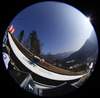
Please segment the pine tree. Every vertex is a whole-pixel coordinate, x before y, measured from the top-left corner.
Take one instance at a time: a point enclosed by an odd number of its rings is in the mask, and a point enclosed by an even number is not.
[[[18,36],[18,40],[21,44],[24,34],[24,30],[22,30]]]
[[[30,52],[31,52],[35,55],[40,56],[41,52],[41,47],[40,40],[38,38],[36,31],[32,31],[32,34],[31,32],[29,36],[30,40]]]

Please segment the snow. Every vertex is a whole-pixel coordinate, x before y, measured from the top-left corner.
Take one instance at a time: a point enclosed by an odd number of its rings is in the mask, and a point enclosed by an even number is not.
[[[44,69],[36,64],[34,65],[36,66],[32,66],[28,61],[32,62],[18,49],[18,48],[15,44],[10,34],[8,33],[9,42],[11,46],[13,51],[17,58],[21,61],[23,65],[33,72],[41,76],[49,79],[61,81],[62,80],[63,81],[68,80],[72,80],[80,78],[85,75],[87,74],[79,75],[70,75],[72,76],[68,75],[64,75],[52,72],[45,69]]]
[[[72,60],[70,61],[65,62],[67,63],[71,63],[75,61],[76,60]]]
[[[92,62],[89,67],[91,70],[93,66],[93,62]]]

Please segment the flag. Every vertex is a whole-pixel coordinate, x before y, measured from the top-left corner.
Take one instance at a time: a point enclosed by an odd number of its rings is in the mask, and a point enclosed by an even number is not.
[[[15,30],[14,26],[12,24],[11,27],[7,30],[12,34],[13,34]]]

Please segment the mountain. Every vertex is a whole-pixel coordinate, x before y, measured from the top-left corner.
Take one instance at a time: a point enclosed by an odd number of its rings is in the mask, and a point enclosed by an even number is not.
[[[82,47],[77,51],[72,54],[68,57],[63,60],[64,65],[66,62],[74,60],[76,63],[80,63],[85,61],[86,59],[90,57],[95,56],[96,59],[98,48],[97,38],[95,33],[93,30],[90,36],[86,41]]]
[[[71,55],[74,51],[68,51],[70,52],[65,52],[54,54],[49,53],[42,56],[45,56],[43,58],[45,59],[54,60],[58,59],[56,60],[62,60],[66,58]]]
[[[58,53],[52,56],[56,59],[64,60],[62,59],[66,58],[71,55],[74,51],[72,51],[68,52]]]

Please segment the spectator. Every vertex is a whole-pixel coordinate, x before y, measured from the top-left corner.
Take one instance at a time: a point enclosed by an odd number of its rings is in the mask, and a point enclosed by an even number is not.
[[[8,46],[6,45],[4,45],[2,55],[3,53],[3,59],[7,70],[8,69],[9,70],[16,69],[15,64],[10,57],[10,50]]]

